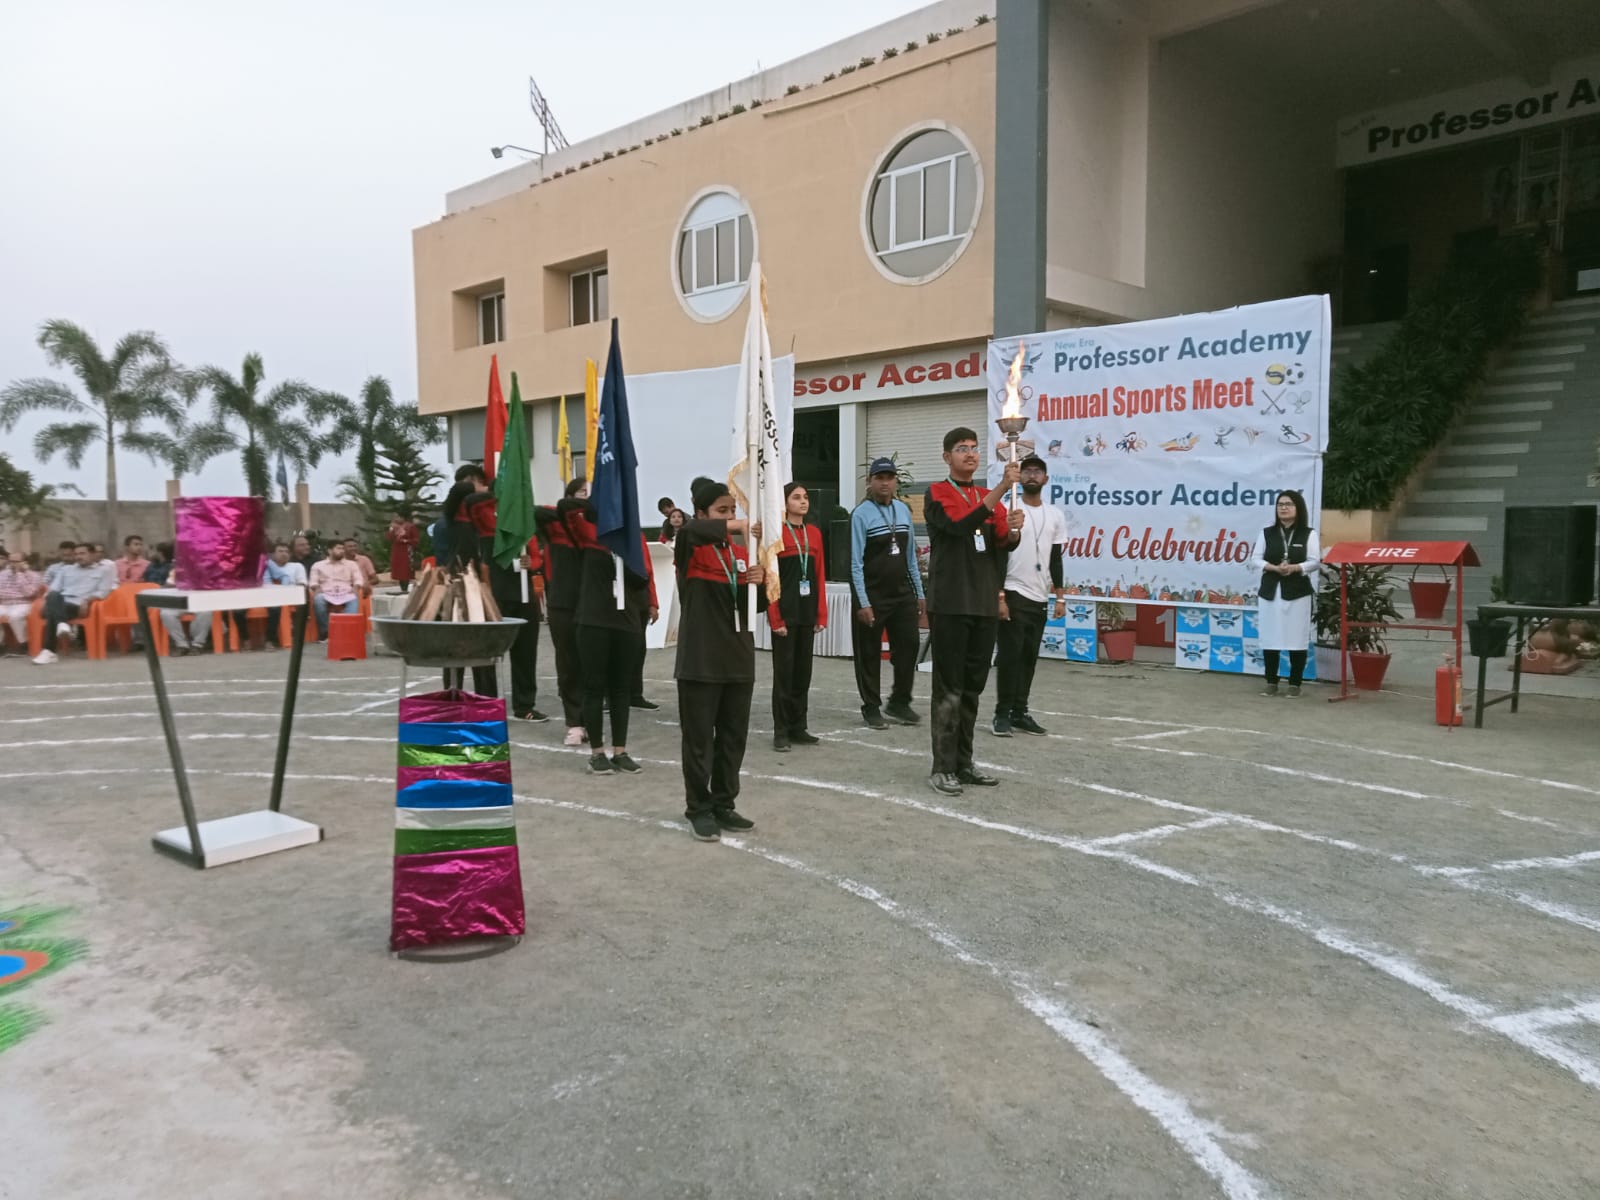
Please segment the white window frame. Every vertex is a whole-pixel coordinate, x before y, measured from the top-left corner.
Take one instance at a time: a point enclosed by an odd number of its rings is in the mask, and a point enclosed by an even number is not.
[[[712,278],[716,278],[716,237],[714,230],[722,224],[733,224],[733,257],[735,278],[727,283],[716,283],[703,287],[697,286],[682,290],[685,296],[708,295],[748,285],[748,275],[741,279],[738,274],[742,264],[742,249],[741,218],[748,215],[742,213],[732,217],[725,217],[681,228],[679,234],[679,245],[684,237],[689,237],[690,255],[689,271],[691,279],[698,280],[698,242],[697,233],[709,229],[713,230],[712,243],[713,247]],[[682,289],[681,276],[679,282]]]
[[[877,177],[879,187],[888,184],[889,246],[876,251],[879,256],[916,248],[962,240],[969,236],[967,232],[957,233],[955,216],[958,166],[959,160],[972,157],[965,149],[953,153],[882,173]],[[925,237],[903,242],[899,240],[897,195],[900,179],[914,174],[922,176],[920,193],[922,200],[918,207],[920,225],[926,210],[926,171],[943,164],[948,164],[950,168],[947,199],[947,226],[952,232],[930,238]]]
[[[497,344],[506,340],[505,305],[505,291],[501,291],[492,293],[486,293],[477,297],[477,317],[479,345]],[[494,317],[494,338],[485,338],[485,303],[491,304]]]
[[[607,319],[609,312],[604,316],[597,315],[598,284],[598,276],[603,274],[609,277],[608,264],[597,264],[592,267],[572,273],[569,277],[569,326],[576,326],[575,313],[574,290],[579,284],[580,280],[584,280],[588,289],[590,317],[586,323],[596,323]]]
[[[875,269],[885,280],[897,286],[919,286],[933,282],[955,266],[971,247],[983,216],[985,195],[984,165],[971,140],[959,127],[948,122],[923,120],[904,128],[891,139],[876,160],[879,168],[864,173],[859,208],[859,232],[864,253]],[[973,209],[970,227],[960,231],[953,229],[949,237],[904,245],[892,250],[883,250],[878,247],[872,221],[872,201],[883,176],[921,168],[926,164],[920,163],[893,171],[881,169],[905,144],[920,133],[943,130],[953,136],[971,159],[973,191]],[[920,245],[953,244],[954,250],[939,265],[923,274],[915,276],[903,275],[886,262],[888,255]]]

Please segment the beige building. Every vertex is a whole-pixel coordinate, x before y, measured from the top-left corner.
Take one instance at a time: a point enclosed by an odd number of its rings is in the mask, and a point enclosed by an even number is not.
[[[981,348],[990,335],[1168,315],[1315,291],[1334,292],[1336,316],[1354,322],[1392,318],[1460,240],[1537,227],[1565,247],[1565,290],[1600,284],[1600,186],[1600,141],[1583,98],[1588,65],[1574,57],[1600,48],[1600,4],[1562,0],[1531,7],[1507,0],[944,0],[812,54],[449,193],[444,217],[414,232],[420,407],[451,416],[453,458],[476,457],[491,354],[535,406],[532,441],[538,494],[556,490],[556,401],[564,396],[579,441],[584,358],[604,359],[610,315],[619,318],[629,375],[735,362],[747,312],[749,263],[759,257],[768,280],[773,350],[797,356],[794,472],[827,502],[853,503],[866,460],[894,452],[923,480],[941,474],[938,439],[953,423],[985,428]]]

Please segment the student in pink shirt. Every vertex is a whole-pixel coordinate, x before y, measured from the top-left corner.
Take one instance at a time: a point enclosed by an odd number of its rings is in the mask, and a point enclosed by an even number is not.
[[[309,584],[313,593],[313,608],[320,637],[325,641],[328,636],[330,610],[353,615],[359,611],[359,598],[365,585],[364,577],[359,565],[345,557],[345,545],[339,541],[329,544],[327,558],[312,565],[309,577]]]
[[[150,565],[145,553],[145,544],[139,535],[130,535],[124,539],[124,554],[115,561],[117,584],[143,581],[145,572]]]

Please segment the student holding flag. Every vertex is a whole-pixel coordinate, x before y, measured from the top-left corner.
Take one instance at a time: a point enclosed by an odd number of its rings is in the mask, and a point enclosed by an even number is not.
[[[511,714],[518,720],[543,723],[549,718],[537,709],[537,659],[540,614],[529,575],[543,564],[537,544],[526,418],[516,373],[511,373],[511,406],[499,417],[504,439],[499,449],[499,469],[494,476],[495,522],[488,555],[490,587],[504,617],[520,617],[525,621],[509,651],[511,674]]]
[[[792,744],[815,745],[819,740],[807,730],[808,696],[812,673],[814,636],[826,627],[828,614],[820,532],[805,520],[809,510],[809,496],[803,485],[790,481],[785,487],[786,514],[777,561],[780,589],[778,603],[766,606],[772,635],[774,751],[787,752]]]

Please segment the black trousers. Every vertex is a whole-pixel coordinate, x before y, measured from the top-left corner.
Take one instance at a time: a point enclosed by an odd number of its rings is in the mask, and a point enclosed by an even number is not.
[[[521,597],[521,586],[518,573],[491,564],[489,570],[490,583],[495,601],[504,616],[521,618],[525,621],[509,651],[511,683],[511,710],[513,714],[537,709],[537,661],[540,625],[538,604],[530,579],[528,600],[525,604]]]
[[[584,666],[582,717],[592,753],[600,753],[605,743],[603,710],[609,707],[613,746],[626,746],[630,712],[629,702],[635,651],[635,635],[632,630],[579,624],[576,628],[578,651]]]
[[[682,767],[686,792],[686,816],[733,809],[740,790],[739,772],[745,752],[754,682],[705,682],[678,680],[678,688]]]
[[[44,644],[46,648],[53,646],[55,638],[55,627],[58,623],[74,620],[79,614],[81,605],[65,601],[60,592],[52,591],[46,594],[42,610],[42,618],[45,628]]]
[[[815,627],[811,625],[788,626],[788,634],[772,636],[773,679],[772,706],[775,734],[793,734],[807,730],[809,688],[812,680]]]
[[[974,730],[980,698],[987,681],[999,623],[996,617],[939,614],[930,618],[932,661],[932,711],[930,723],[934,773],[952,773],[972,767]]]
[[[919,648],[918,611],[915,599],[911,598],[886,607],[874,607],[874,623],[868,627],[851,612],[851,630],[856,680],[863,710],[880,709],[881,653],[882,633],[887,628],[893,681],[889,703],[909,704],[916,671],[916,661]]]
[[[646,631],[649,620],[648,609],[641,610],[634,665],[630,683],[630,698],[645,698],[644,687],[644,671],[647,652]]]
[[[995,669],[997,685],[995,714],[1016,718],[1026,714],[1046,621],[1047,605],[1008,589],[1006,595],[1010,619],[998,623]]]
[[[566,726],[570,728],[583,726],[580,658],[573,610],[551,607],[548,612],[551,639],[554,647],[557,687]]]
[[[473,693],[485,697],[496,698],[499,694],[495,668],[492,666],[472,667]],[[445,668],[443,672],[443,685],[446,690],[456,690],[465,689],[465,668]]]
[[[1292,650],[1288,652],[1290,668],[1289,684],[1297,687],[1302,683],[1304,671],[1308,657],[1308,650]],[[1280,650],[1263,650],[1263,656],[1266,680],[1275,683],[1279,677],[1281,654]]]

